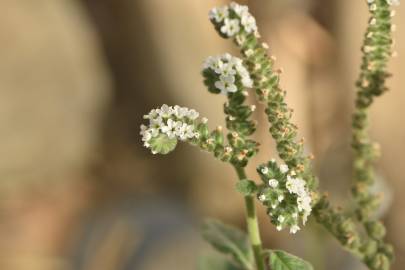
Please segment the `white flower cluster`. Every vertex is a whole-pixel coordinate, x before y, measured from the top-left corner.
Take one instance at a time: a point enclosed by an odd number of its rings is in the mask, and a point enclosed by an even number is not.
[[[233,93],[237,91],[240,86],[247,88],[251,88],[253,86],[253,82],[251,78],[247,69],[243,66],[243,62],[242,60],[227,53],[219,56],[211,56],[207,58],[203,64],[203,68],[205,72],[208,72],[210,78],[212,78],[215,88],[223,94]]]
[[[305,224],[312,210],[311,205],[312,200],[310,194],[307,189],[305,181],[297,177],[295,172],[289,169],[287,165],[283,164],[279,166],[276,163],[274,159],[266,166],[262,166],[258,169],[262,179],[266,181],[266,186],[260,191],[259,200],[268,207],[268,213],[272,219],[272,223],[276,225],[277,230],[281,230],[286,227],[290,227],[290,233],[294,234],[300,229],[299,224],[300,220]]]
[[[151,146],[153,139],[162,135],[167,136],[168,139],[173,139],[185,141],[186,140],[198,137],[199,134],[195,131],[194,121],[199,117],[199,113],[193,109],[189,109],[185,107],[181,107],[177,105],[173,107],[165,104],[159,108],[151,110],[144,118],[149,120],[149,126],[141,125],[141,129],[142,141],[144,142],[144,146],[151,149],[154,154],[158,153]]]
[[[400,5],[400,0],[386,0],[386,1],[389,5],[396,6]],[[377,0],[367,0],[369,4],[371,4],[375,2]]]
[[[209,13],[209,18],[214,22],[221,25],[220,29],[221,33],[228,37],[232,37],[239,33],[242,28],[246,33],[257,32],[257,27],[255,18],[250,14],[247,6],[241,5],[233,2],[226,6],[217,8],[213,8]]]

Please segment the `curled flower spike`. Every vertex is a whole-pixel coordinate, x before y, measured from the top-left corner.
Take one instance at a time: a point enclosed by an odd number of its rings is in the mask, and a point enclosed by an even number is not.
[[[199,134],[196,130],[196,120],[199,116],[199,113],[194,110],[183,107],[177,106],[172,107],[165,104],[159,108],[151,110],[149,114],[144,115],[144,119],[149,119],[149,126],[141,125],[141,131],[142,139],[145,147],[150,148],[153,154],[166,154],[172,151],[176,146],[178,140],[184,141],[199,137]]]
[[[252,33],[257,33],[257,27],[255,18],[250,14],[247,6],[240,5],[234,2],[233,2],[226,6],[217,8],[213,8],[209,13],[209,18],[215,25],[218,31],[225,37],[232,37],[242,32],[249,34]]]
[[[260,188],[258,195],[259,200],[267,207],[269,216],[271,217],[271,222],[276,226],[277,230],[281,230],[287,227],[290,229],[290,233],[294,234],[300,229],[299,224],[301,222],[305,225],[306,221],[312,210],[311,205],[312,199],[306,185],[305,181],[296,177],[296,173],[292,170],[289,170],[288,166],[284,164],[278,166],[276,162],[273,160],[266,164],[259,166],[257,170],[264,184]]]
[[[252,87],[252,83],[253,83],[247,70],[243,65],[243,61],[242,60],[227,53],[219,56],[214,56],[208,57],[205,61],[203,65],[203,75],[205,79],[204,83],[205,83],[211,93],[220,93],[224,94],[233,93],[243,89]]]

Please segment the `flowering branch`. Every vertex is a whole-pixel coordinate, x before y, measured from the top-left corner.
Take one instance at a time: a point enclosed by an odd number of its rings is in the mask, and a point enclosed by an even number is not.
[[[371,16],[363,47],[363,59],[360,76],[357,84],[358,92],[353,120],[353,148],[355,152],[353,195],[357,203],[356,218],[331,206],[326,195],[320,195],[316,178],[311,165],[312,156],[305,155],[303,147],[303,139],[297,140],[297,126],[291,122],[292,112],[285,100],[286,93],[280,86],[280,69],[274,70],[275,57],[267,55],[268,45],[261,42],[255,19],[249,12],[247,7],[233,2],[227,6],[212,9],[208,16],[221,37],[233,39],[243,55],[243,60],[228,54],[208,57],[203,65],[204,83],[212,94],[224,94],[228,99],[224,106],[227,131],[226,137],[221,126],[210,132],[205,118],[199,118],[199,114],[195,110],[177,106],[164,105],[144,116],[149,122],[147,126],[141,125],[141,134],[145,147],[150,148],[153,154],[166,154],[174,150],[178,141],[185,141],[214,154],[217,158],[232,165],[235,169],[239,179],[237,188],[244,196],[249,241],[240,241],[243,237],[239,231],[214,223],[207,225],[212,230],[205,234],[213,246],[221,252],[232,255],[241,268],[251,270],[254,263],[257,270],[265,270],[267,265],[276,270],[282,265],[287,265],[289,269],[313,269],[310,264],[294,256],[281,251],[263,251],[254,201],[255,197],[265,206],[271,221],[279,231],[287,227],[292,234],[300,230],[300,223],[304,225],[312,212],[317,221],[339,241],[343,247],[363,261],[372,270],[388,270],[393,259],[393,249],[391,245],[384,243],[385,227],[371,216],[377,206],[377,197],[368,190],[373,181],[373,162],[377,154],[375,145],[371,143],[366,129],[368,117],[367,110],[375,97],[386,91],[385,80],[389,75],[386,71],[387,60],[391,54],[391,16],[390,5],[398,4],[398,0],[367,0]],[[276,143],[278,155],[284,163],[279,165],[274,159],[257,167],[257,171],[262,181],[260,185],[247,179],[244,169],[251,157],[257,153],[259,144],[250,138],[256,129],[256,122],[250,119],[255,106],[244,105],[249,88],[255,89],[257,99],[265,104],[265,110],[270,126],[270,134]],[[245,242],[251,243],[251,253],[245,249]],[[253,252],[254,262],[249,259]],[[269,253],[270,261],[266,260]]]
[[[359,257],[372,269],[388,269],[393,256],[392,247],[382,241],[385,230],[381,223],[366,219],[364,224],[369,237],[361,237],[353,220],[339,211],[330,206],[326,196],[321,196],[316,192],[317,182],[310,164],[311,156],[305,156],[303,152],[303,140],[297,141],[297,126],[290,121],[292,111],[285,102],[285,93],[279,85],[281,70],[273,70],[275,57],[267,55],[268,45],[259,41],[260,35],[257,30],[254,18],[249,12],[247,7],[232,3],[228,6],[211,9],[210,18],[219,34],[225,38],[231,38],[240,49],[253,80],[258,100],[266,104],[266,113],[271,126],[269,131],[276,142],[278,152],[280,157],[292,171],[290,175],[284,173],[271,162],[267,164],[272,170],[268,176],[268,167],[258,167],[258,171],[263,181],[269,181],[268,186],[259,197],[266,207],[273,223],[281,230],[285,216],[271,209],[277,209],[277,204],[284,198],[284,194],[297,194],[287,187],[288,192],[280,195],[280,191],[276,189],[279,182],[287,184],[295,183],[294,189],[301,188],[300,193],[305,195],[297,197],[298,209],[304,212],[302,219],[304,223],[310,212],[311,197],[306,195],[306,187],[312,192],[315,219],[320,223],[339,240],[342,245],[355,255]],[[354,147],[357,151],[355,172],[358,180],[353,193],[359,205],[357,210],[360,221],[364,219],[364,214],[372,212],[374,196],[367,192],[362,192],[371,180],[373,153],[373,146],[368,142],[367,135],[365,131],[367,116],[365,109],[370,105],[373,97],[380,94],[384,89],[384,81],[387,76],[385,69],[391,46],[390,30],[391,30],[389,5],[398,4],[396,0],[368,0],[370,10],[373,15],[366,36],[366,43],[363,49],[365,53],[363,60],[362,71],[358,85],[360,89],[357,100],[357,108],[354,118]],[[296,218],[300,212],[289,209],[286,215],[291,226],[290,231],[294,232],[299,229]],[[280,208],[285,212],[288,208],[284,205]],[[305,213],[303,205],[308,209]]]

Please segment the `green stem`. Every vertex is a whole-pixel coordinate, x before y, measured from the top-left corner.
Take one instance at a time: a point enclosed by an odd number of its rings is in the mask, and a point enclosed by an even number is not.
[[[265,270],[264,260],[262,254],[263,254],[263,250],[261,241],[259,228],[254,199],[254,197],[250,195],[244,197],[245,201],[247,226],[249,238],[251,243],[257,268],[257,270]],[[243,167],[238,167],[234,166],[235,169],[238,175],[239,180],[246,179],[246,175],[245,171]]]

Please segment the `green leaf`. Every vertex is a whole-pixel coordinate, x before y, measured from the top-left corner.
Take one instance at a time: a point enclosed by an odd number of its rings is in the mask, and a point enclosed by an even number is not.
[[[242,179],[236,183],[236,187],[237,191],[241,193],[246,196],[254,194],[257,190],[257,187],[255,183],[251,180],[246,179]]]
[[[272,270],[313,270],[313,268],[311,264],[298,257],[281,250],[269,250],[270,256],[270,266]]]
[[[237,263],[245,269],[252,269],[253,261],[252,251],[250,245],[247,235],[238,229],[224,224],[216,220],[209,219],[205,221],[202,230],[202,234],[205,240],[209,242],[216,250],[222,253],[231,255]]]
[[[245,269],[239,267],[232,263],[227,259],[221,256],[217,255],[209,254],[211,255],[201,256],[198,261],[198,265],[197,269],[200,270],[243,270]]]
[[[167,154],[175,149],[175,148],[177,144],[177,140],[176,138],[170,139],[167,135],[163,134],[159,134],[159,135],[153,138],[149,141],[150,147],[153,152],[161,154]]]

